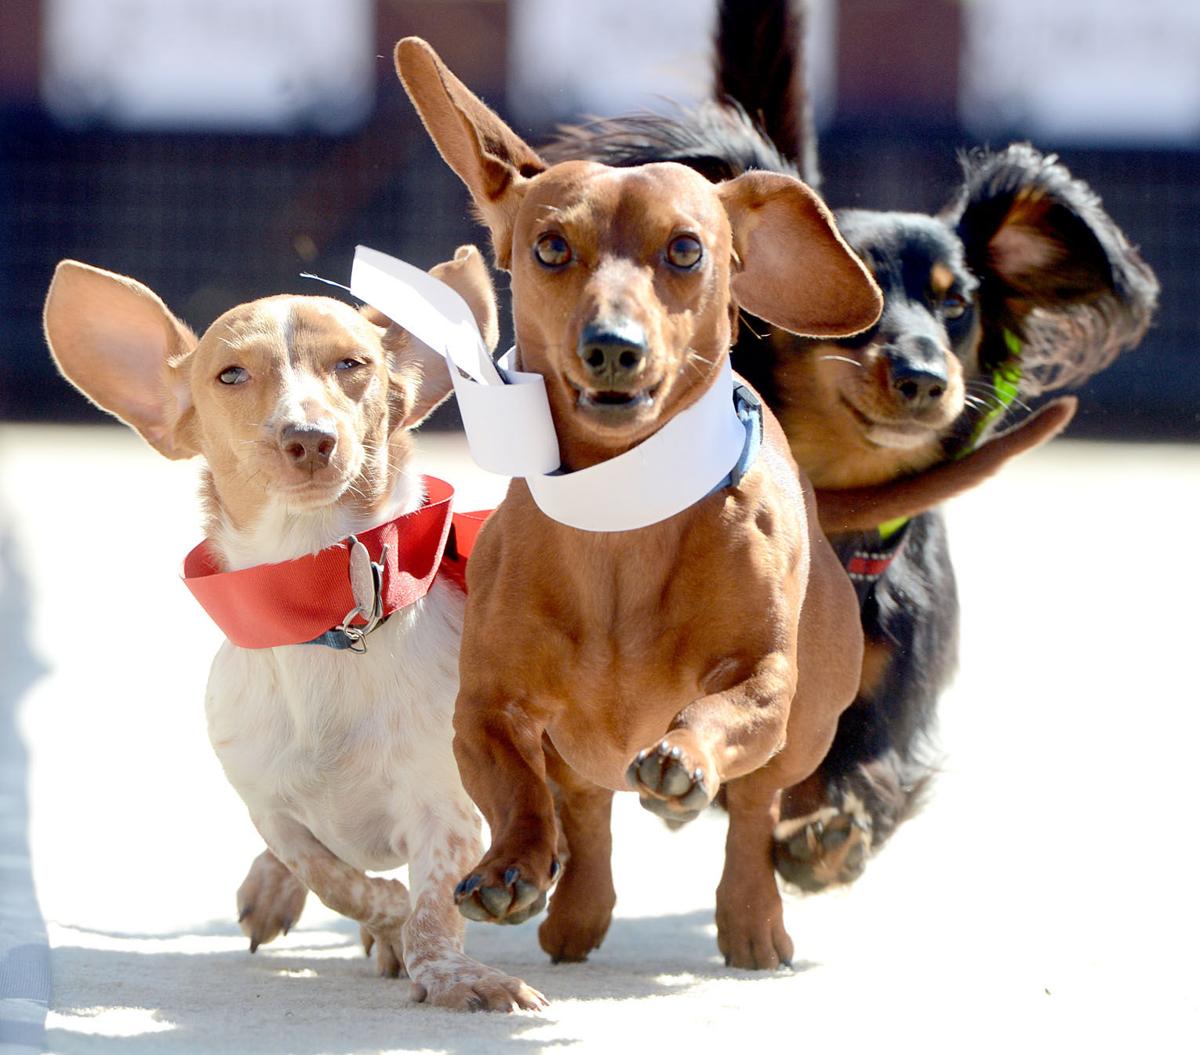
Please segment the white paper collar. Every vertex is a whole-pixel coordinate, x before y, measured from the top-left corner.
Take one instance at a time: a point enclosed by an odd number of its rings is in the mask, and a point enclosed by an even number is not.
[[[446,284],[407,263],[360,245],[355,252],[350,291],[447,359],[472,456],[481,468],[500,475],[524,477],[539,509],[554,520],[577,529],[600,532],[626,531],[648,526],[680,513],[716,489],[738,461],[746,442],[746,430],[735,409],[732,370],[726,356],[717,377],[697,402],[677,414],[643,442],[620,455],[582,470],[558,474],[560,457],[543,376],[510,368],[513,349],[493,365],[467,303]]]

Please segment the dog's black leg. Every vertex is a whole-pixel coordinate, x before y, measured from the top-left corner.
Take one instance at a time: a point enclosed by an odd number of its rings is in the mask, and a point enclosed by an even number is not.
[[[820,766],[808,779],[784,791],[773,849],[776,870],[784,880],[810,893],[852,882],[862,874],[869,859],[918,808],[935,771],[935,753],[930,741],[939,697],[953,673],[957,654],[957,610],[956,589],[941,516],[926,512],[910,521],[904,546],[865,598],[861,615],[867,642],[859,694],[854,704],[841,715],[835,740]]]

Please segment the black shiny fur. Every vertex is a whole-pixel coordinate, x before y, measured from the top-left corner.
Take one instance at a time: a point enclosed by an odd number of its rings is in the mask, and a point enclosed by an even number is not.
[[[1007,413],[1027,406],[1024,400],[1085,381],[1143,336],[1157,303],[1158,281],[1104,210],[1097,195],[1059,162],[1023,143],[997,152],[977,151],[962,155],[962,182],[939,215],[851,210],[836,214],[843,235],[869,266],[885,294],[885,311],[876,327],[851,341],[822,343],[773,332],[759,320],[747,320],[734,349],[734,365],[780,415],[801,464],[819,488],[825,486],[788,427],[789,391],[783,366],[788,359],[842,351],[852,359],[873,343],[888,362],[891,384],[902,384],[907,371],[946,369],[953,355],[967,385],[963,410],[939,435],[943,459],[983,441]],[[931,510],[909,521],[903,547],[862,603],[862,623],[869,646],[885,659],[842,719],[829,754],[813,777],[785,792],[774,852],[779,874],[805,890],[818,890],[857,878],[869,858],[916,808],[935,770],[936,754],[931,742],[938,701],[957,664],[958,603],[943,519]],[[817,168],[803,87],[799,8],[787,0],[722,0],[718,20],[716,100],[668,118],[642,116],[570,127],[543,153],[553,160],[588,158],[619,166],[669,160],[689,164],[716,182],[756,168],[797,174],[816,185]],[[957,318],[947,318],[946,297],[929,286],[934,263],[948,268],[967,309]],[[997,391],[995,370],[1011,363],[1013,342],[1020,346],[1018,397],[1007,411]],[[830,538],[846,560],[875,533],[852,533]],[[898,458],[892,478],[918,472]],[[840,483],[844,488],[880,480]]]

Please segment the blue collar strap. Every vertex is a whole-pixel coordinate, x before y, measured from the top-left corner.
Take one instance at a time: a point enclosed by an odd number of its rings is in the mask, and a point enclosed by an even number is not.
[[[745,430],[745,441],[737,461],[728,474],[713,490],[718,490],[728,487],[737,487],[755,461],[761,448],[763,436],[763,406],[757,395],[746,385],[736,384],[733,395],[736,412]]]

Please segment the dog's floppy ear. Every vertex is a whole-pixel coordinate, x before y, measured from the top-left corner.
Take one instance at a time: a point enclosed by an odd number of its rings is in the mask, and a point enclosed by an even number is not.
[[[717,191],[723,202],[732,227],[735,261],[731,284],[738,304],[754,315],[790,332],[813,337],[844,337],[861,331],[876,323],[882,308],[882,294],[871,275],[843,240],[827,207],[803,182],[788,175],[756,171],[719,185]]]
[[[192,412],[186,360],[197,344],[197,338],[150,289],[135,280],[72,260],[63,260],[56,268],[44,308],[44,327],[51,353],[62,374],[96,404],[130,425],[161,453],[171,459],[190,457],[198,453],[188,435]]]
[[[442,157],[466,185],[486,225],[491,231],[497,264],[502,270],[510,267],[512,225],[528,180],[546,169],[546,163],[494,113],[455,77],[426,42],[414,36],[401,40],[395,48],[395,62],[398,75]]]
[[[1022,372],[1021,391],[1027,395],[1080,383],[1108,365],[1119,352],[1136,344],[1143,337],[1157,304],[1159,286],[1154,275],[1103,208],[1099,197],[1053,156],[1044,156],[1027,144],[1015,144],[998,153],[980,152],[963,157],[964,183],[958,195],[942,214],[963,241],[969,268],[981,279],[980,298],[985,329],[980,354],[984,366],[997,367],[1019,346]]]
[[[393,407],[393,429],[415,427],[443,402],[452,390],[452,382],[444,356],[417,340],[369,304],[359,309],[366,319],[385,330],[382,338],[398,399]],[[465,300],[477,323],[489,353],[494,353],[499,333],[497,306],[490,275],[480,252],[472,244],[458,247],[453,259],[434,266],[429,273],[449,285]]]

